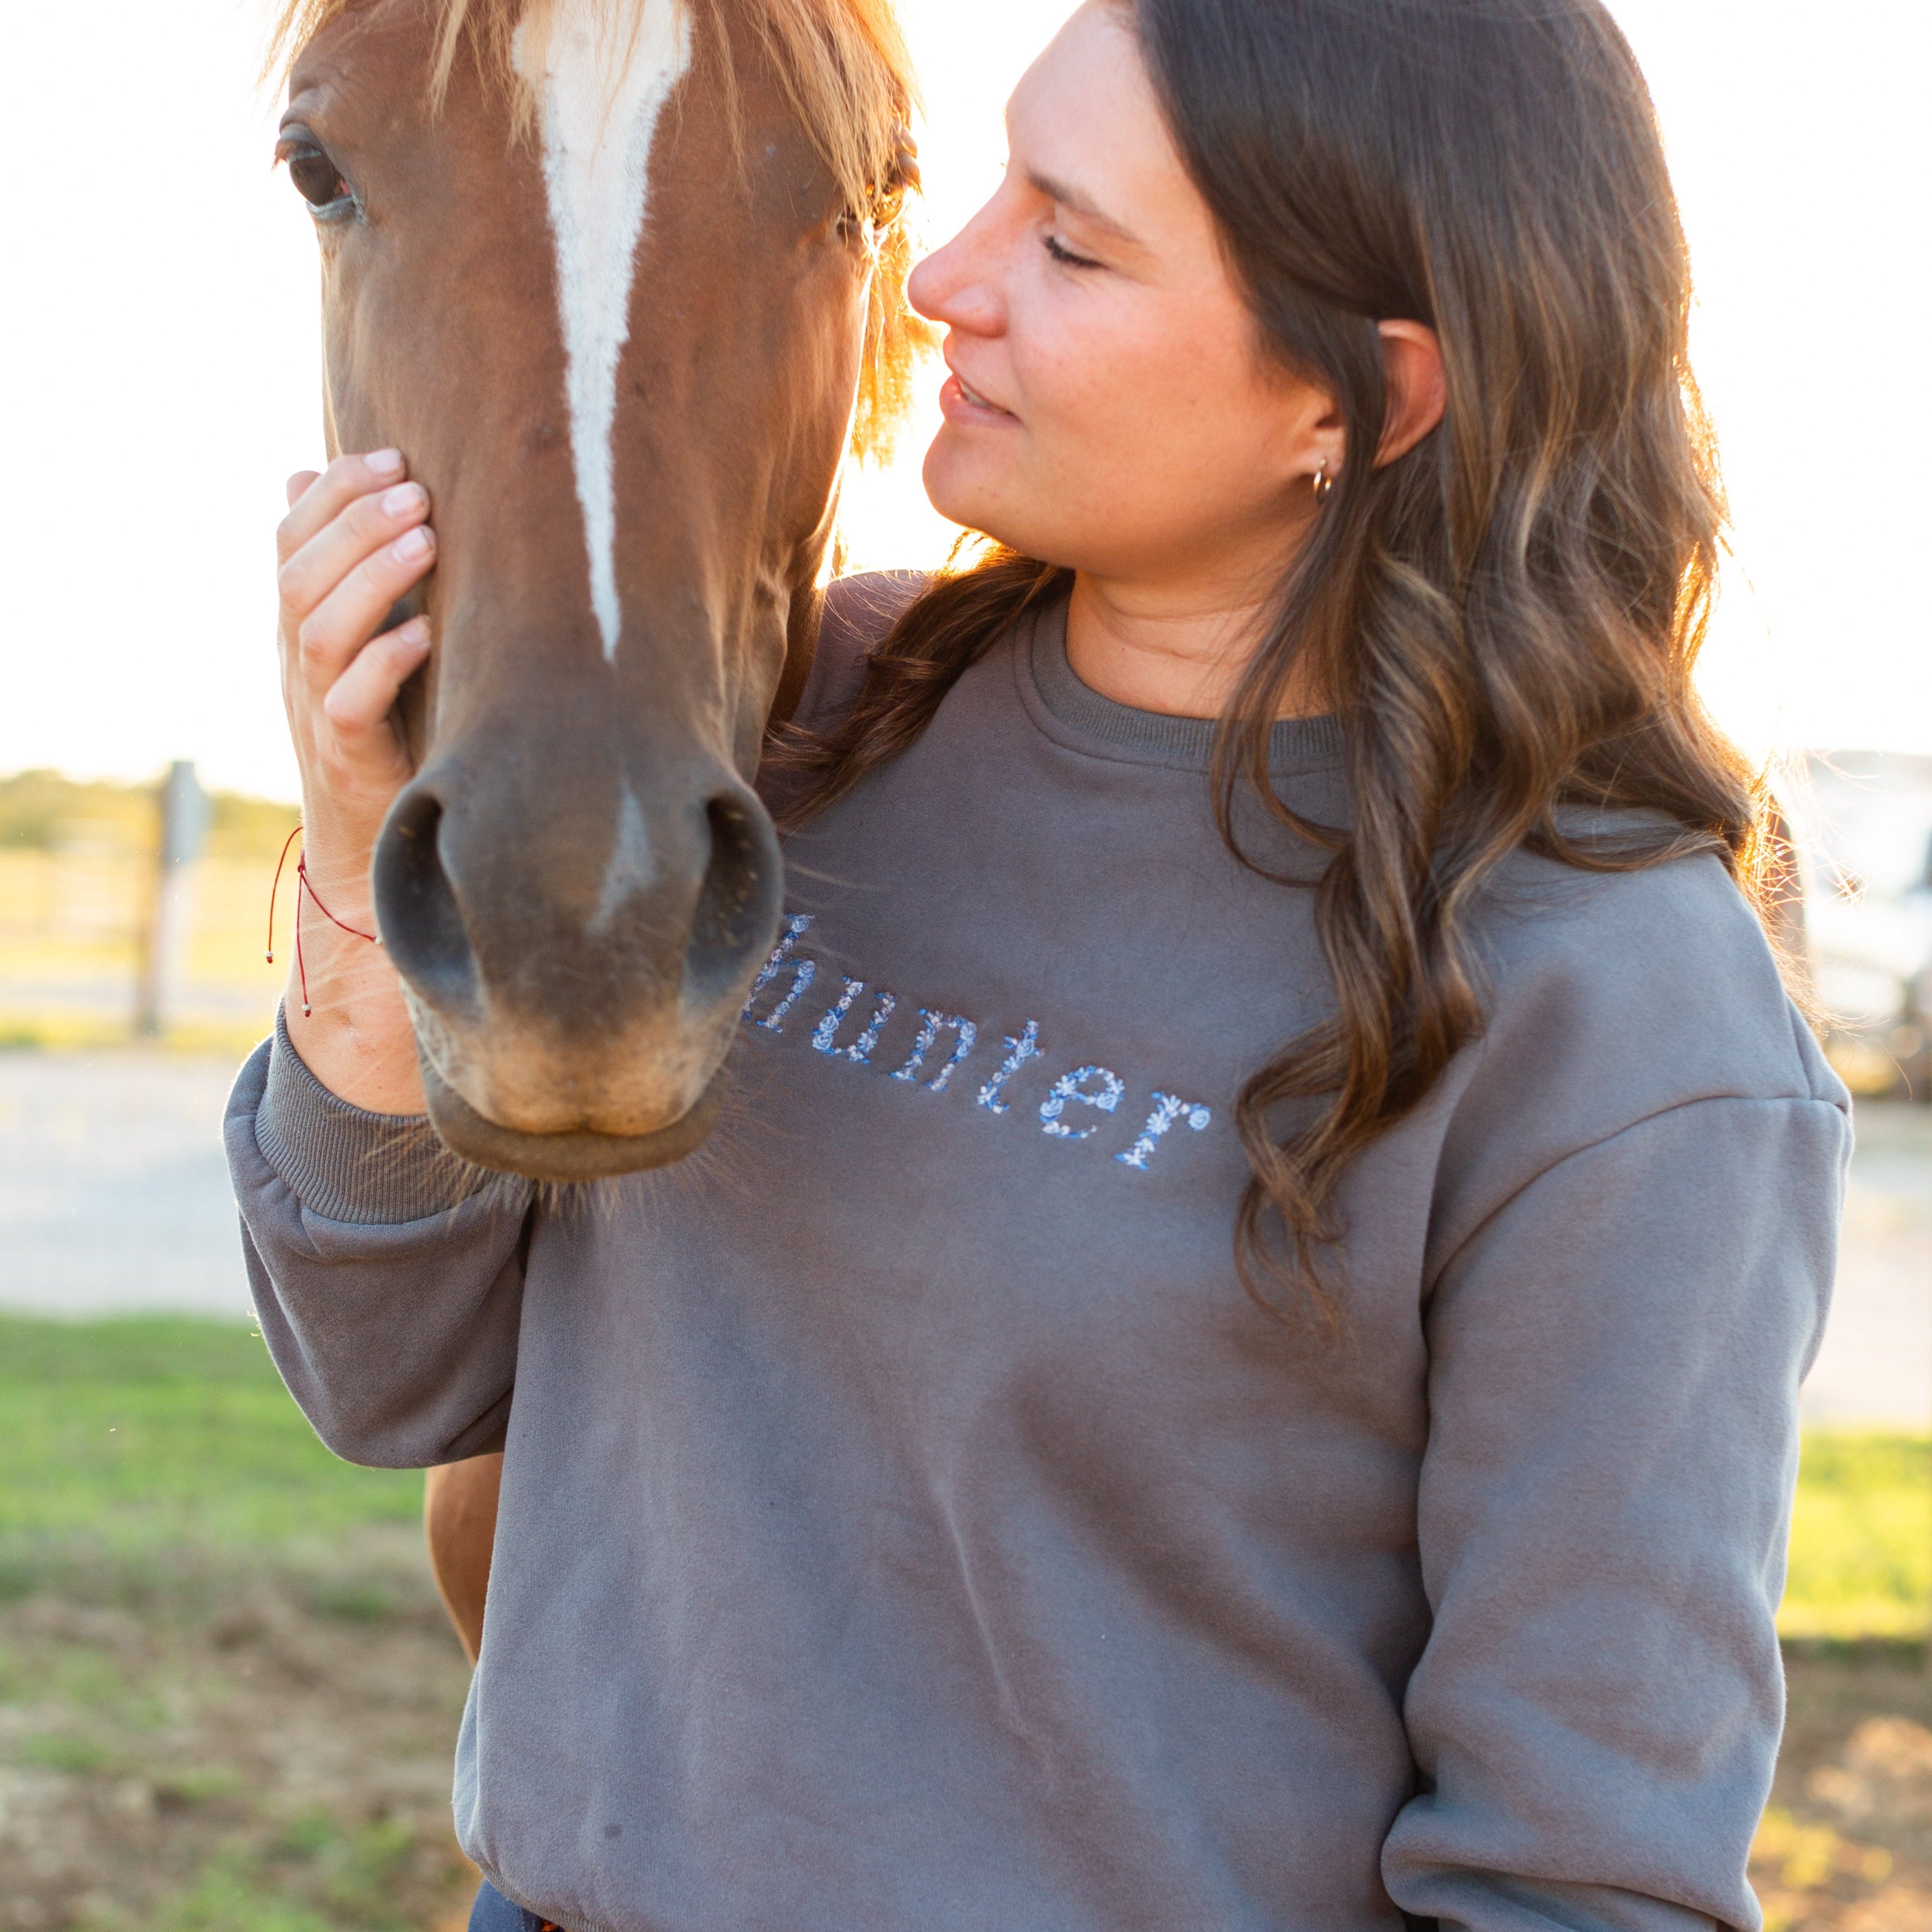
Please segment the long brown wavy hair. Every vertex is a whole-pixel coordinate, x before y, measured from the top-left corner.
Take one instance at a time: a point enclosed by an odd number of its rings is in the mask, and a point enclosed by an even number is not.
[[[1241,1276],[1257,1299],[1284,1273],[1331,1323],[1338,1309],[1323,1260],[1338,1234],[1337,1180],[1361,1149],[1412,1109],[1484,1023],[1484,987],[1472,937],[1476,904],[1498,865],[1521,848],[1592,871],[1632,870],[1710,852],[1754,892],[1761,842],[1754,775],[1701,708],[1691,674],[1707,626],[1725,516],[1712,438],[1686,356],[1690,285],[1687,250],[1651,102],[1630,48],[1598,0],[1123,0],[1186,169],[1211,209],[1268,355],[1336,399],[1351,454],[1300,551],[1217,734],[1215,794],[1221,832],[1234,848],[1234,802],[1244,789],[1322,854],[1313,915],[1335,990],[1334,1014],[1287,1042],[1243,1089],[1238,1124],[1253,1169],[1234,1230]],[[873,656],[856,704],[829,735],[782,748],[809,779],[795,820],[818,814],[919,737],[952,683],[1023,610],[1061,593],[1066,572],[997,546],[926,590]],[[1278,797],[1268,773],[1270,728],[1294,683],[1324,692],[1344,727],[1351,804],[1345,826],[1309,823]],[[1442,425],[1398,461],[1373,466],[1388,407],[1378,319],[1419,320],[1440,334],[1449,399]],[[1573,806],[1616,811],[1618,830],[1580,836]]]

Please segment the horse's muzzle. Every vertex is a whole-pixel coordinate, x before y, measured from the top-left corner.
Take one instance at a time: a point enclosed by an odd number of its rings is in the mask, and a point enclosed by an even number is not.
[[[772,944],[779,915],[782,864],[769,814],[734,772],[698,768],[679,784],[634,782],[621,772],[569,772],[541,788],[519,788],[496,770],[489,784],[469,785],[460,759],[439,758],[398,797],[376,844],[371,875],[380,932],[410,997],[432,1123],[453,1151],[481,1165],[550,1180],[581,1180],[668,1164],[700,1143],[717,1112],[719,1075],[751,979]]]

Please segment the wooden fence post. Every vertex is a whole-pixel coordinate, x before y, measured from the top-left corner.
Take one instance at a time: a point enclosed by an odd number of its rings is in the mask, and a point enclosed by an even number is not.
[[[174,760],[160,791],[160,826],[155,896],[146,937],[138,990],[135,1030],[142,1036],[158,1037],[164,1034],[176,1008],[184,974],[193,913],[195,868],[205,847],[212,804],[190,760]]]

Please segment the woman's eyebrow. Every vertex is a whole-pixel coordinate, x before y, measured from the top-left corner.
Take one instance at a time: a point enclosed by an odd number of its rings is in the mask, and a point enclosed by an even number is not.
[[[1137,236],[1122,222],[1107,213],[1082,193],[1062,182],[1030,169],[1025,178],[1036,192],[1082,217],[1084,220],[1108,232],[1126,244],[1138,248],[1143,245]]]

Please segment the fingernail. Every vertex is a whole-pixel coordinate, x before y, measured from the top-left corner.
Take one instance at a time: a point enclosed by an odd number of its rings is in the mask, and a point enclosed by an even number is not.
[[[427,554],[431,548],[431,540],[427,529],[419,526],[406,532],[392,546],[392,554],[398,561],[406,562],[418,561]]]
[[[409,482],[394,487],[386,493],[381,499],[380,507],[387,514],[400,515],[418,508],[424,497],[420,485]]]
[[[368,454],[364,459],[368,467],[380,475],[398,473],[404,466],[404,459],[400,452],[393,448],[386,448]]]
[[[409,620],[400,627],[398,634],[400,639],[412,645],[427,642],[429,634],[429,628],[425,617],[417,616]]]

